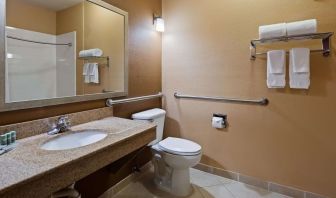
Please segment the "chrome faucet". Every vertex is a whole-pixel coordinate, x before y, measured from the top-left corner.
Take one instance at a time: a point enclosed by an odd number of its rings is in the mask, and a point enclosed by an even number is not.
[[[54,128],[46,133],[49,135],[54,135],[59,133],[64,132],[70,129],[70,121],[68,117],[69,116],[60,116],[57,121],[56,124],[55,128]]]

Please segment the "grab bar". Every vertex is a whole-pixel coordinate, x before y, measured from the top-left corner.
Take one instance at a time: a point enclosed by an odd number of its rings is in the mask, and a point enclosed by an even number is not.
[[[244,103],[249,104],[266,105],[264,106],[268,105],[269,101],[267,98],[263,98],[255,100],[249,99],[240,99],[230,98],[218,97],[202,96],[184,95],[182,94],[174,93],[175,98],[179,99],[183,98],[188,99],[196,99],[203,100],[218,101],[236,103]]]
[[[106,101],[106,105],[109,107],[111,107],[116,104],[119,104],[128,103],[140,101],[152,99],[156,98],[160,98],[164,95],[160,92],[158,94],[145,96],[130,98],[118,100],[107,99]]]

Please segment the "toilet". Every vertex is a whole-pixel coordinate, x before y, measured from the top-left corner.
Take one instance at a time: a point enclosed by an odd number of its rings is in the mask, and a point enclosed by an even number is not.
[[[153,153],[154,175],[154,181],[157,187],[176,196],[188,196],[192,191],[190,179],[189,169],[199,163],[202,155],[202,147],[196,143],[189,140],[179,138],[169,137],[163,140],[162,141],[163,134],[163,130],[166,112],[161,109],[157,108],[137,113],[132,115],[132,119],[137,120],[143,120],[157,124],[156,133],[156,139],[149,144]]]

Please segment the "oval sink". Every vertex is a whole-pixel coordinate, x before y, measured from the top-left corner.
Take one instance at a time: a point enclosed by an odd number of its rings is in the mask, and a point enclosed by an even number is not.
[[[86,130],[88,131],[83,131],[75,132],[63,135],[60,136],[46,142],[41,146],[42,149],[47,150],[64,150],[76,148],[81,147],[98,142],[99,141],[104,139],[107,135],[107,133],[101,131],[95,130]]]

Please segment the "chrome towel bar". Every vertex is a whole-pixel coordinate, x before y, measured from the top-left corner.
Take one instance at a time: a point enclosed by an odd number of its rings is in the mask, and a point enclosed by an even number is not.
[[[206,100],[223,102],[240,103],[252,104],[263,105],[267,106],[269,102],[267,98],[263,98],[255,100],[249,99],[240,99],[230,98],[218,97],[202,96],[184,95],[182,94],[174,93],[175,98],[180,99],[184,98],[187,99],[191,99]]]
[[[113,105],[118,104],[128,103],[141,101],[146,100],[157,98],[161,98],[163,95],[160,91],[158,94],[145,96],[131,98],[116,100],[108,99],[106,100],[106,104],[108,107],[112,107]]]

